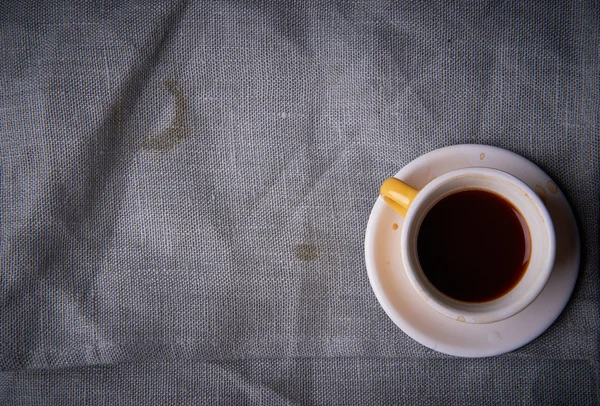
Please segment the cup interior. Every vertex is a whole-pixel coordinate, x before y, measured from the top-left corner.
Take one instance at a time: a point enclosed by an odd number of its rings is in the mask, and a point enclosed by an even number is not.
[[[534,301],[543,289],[550,275],[554,263],[555,251],[555,237],[551,219],[544,204],[532,190],[520,180],[502,171],[486,168],[469,168],[451,172],[433,180],[420,191],[408,210],[402,232],[401,246],[405,268],[410,281],[423,300],[436,310],[450,318],[470,323],[490,323],[502,320],[517,314]],[[486,302],[463,302],[450,297],[438,290],[426,277],[419,262],[417,251],[417,239],[421,223],[430,209],[445,196],[465,190],[481,190],[494,193],[506,200],[520,213],[527,223],[531,239],[531,250],[529,262],[522,278],[509,292],[494,300]]]

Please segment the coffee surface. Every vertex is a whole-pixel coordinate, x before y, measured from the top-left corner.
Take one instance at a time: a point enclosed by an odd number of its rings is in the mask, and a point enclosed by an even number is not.
[[[487,302],[503,296],[515,287],[521,279],[529,261],[531,249],[530,232],[522,215],[505,199],[493,193],[482,190],[465,190],[447,196],[434,205],[426,215],[419,230],[417,245],[419,261],[426,276],[437,289],[449,297],[466,302]]]

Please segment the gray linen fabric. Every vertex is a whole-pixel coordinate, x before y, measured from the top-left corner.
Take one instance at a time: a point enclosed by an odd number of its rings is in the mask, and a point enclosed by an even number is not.
[[[570,359],[537,359],[497,357],[489,359],[429,358],[412,358],[320,357],[316,358],[257,359],[205,362],[194,361],[174,363],[164,362],[66,369],[52,371],[28,370],[15,372],[5,397],[17,405],[105,404],[110,405],[134,404],[141,405],[253,404],[311,404],[369,405],[392,404],[423,405],[502,405],[506,404],[567,405],[597,405],[597,381],[588,363]]]
[[[53,2],[14,1],[0,5],[1,297],[0,404],[24,404],[379,403],[600,404],[600,320],[598,250],[600,63],[599,2],[590,1],[543,4],[535,2],[282,2],[222,1],[177,3],[155,1]],[[423,153],[457,143],[482,143],[509,149],[539,164],[565,192],[578,219],[582,240],[582,266],[573,298],[555,324],[536,341],[514,352],[490,359],[461,359],[436,353],[411,340],[387,318],[370,289],[363,260],[363,233],[381,181]]]

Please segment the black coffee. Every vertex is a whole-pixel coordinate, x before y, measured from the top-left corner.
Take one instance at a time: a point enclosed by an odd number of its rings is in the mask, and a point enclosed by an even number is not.
[[[418,256],[422,268],[429,281],[441,292],[454,299],[466,302],[484,302],[494,300],[508,293],[521,279],[529,262],[531,247],[529,230],[523,217],[508,201],[493,193],[481,190],[465,190],[445,197],[432,207],[425,217],[419,231],[417,245]]]

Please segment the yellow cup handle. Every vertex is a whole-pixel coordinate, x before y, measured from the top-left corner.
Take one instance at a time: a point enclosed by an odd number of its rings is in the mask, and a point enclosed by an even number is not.
[[[380,193],[386,203],[393,209],[403,217],[406,217],[407,210],[419,191],[411,186],[396,178],[387,178],[381,186]]]

